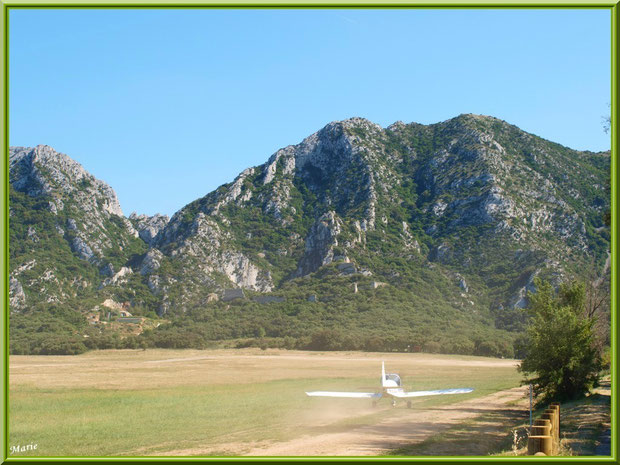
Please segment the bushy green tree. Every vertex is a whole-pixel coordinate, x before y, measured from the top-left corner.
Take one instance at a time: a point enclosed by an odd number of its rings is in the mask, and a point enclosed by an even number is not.
[[[526,376],[524,382],[533,384],[534,393],[541,404],[552,400],[561,401],[581,397],[597,384],[600,370],[602,366],[600,353],[596,346],[593,329],[594,319],[584,316],[585,298],[585,287],[582,283],[574,282],[561,285],[557,293],[547,281],[535,280],[536,293],[530,293],[528,310],[532,315],[527,331],[527,343],[526,354],[519,368]]]

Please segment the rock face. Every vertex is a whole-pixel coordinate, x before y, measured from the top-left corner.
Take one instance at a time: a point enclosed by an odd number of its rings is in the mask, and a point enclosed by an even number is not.
[[[165,215],[156,214],[152,216],[144,215],[137,215],[134,211],[129,217],[129,219],[138,232],[140,238],[149,245],[153,245],[154,242],[157,235],[166,225],[169,221],[169,217]]]
[[[129,288],[139,304],[141,292],[150,295],[142,300],[156,311],[180,313],[198,307],[233,288],[266,293],[299,279],[321,279],[323,270],[330,270],[341,279],[349,279],[345,292],[350,293],[353,282],[371,276],[391,287],[412,274],[425,281],[429,272],[438,279],[445,277],[470,310],[475,300],[493,308],[522,307],[531,275],[556,276],[579,272],[580,263],[604,260],[609,246],[609,229],[602,220],[609,207],[609,155],[574,151],[522,131],[500,119],[476,115],[464,115],[433,125],[395,123],[385,129],[361,117],[331,123],[297,144],[277,150],[263,165],[246,169],[230,183],[185,206],[171,217],[132,214],[125,219],[113,190],[84,171],[78,163],[46,146],[31,148],[13,147],[10,152],[11,222],[26,211],[44,208],[47,231],[39,224],[17,224],[15,233],[29,251],[12,262],[12,305],[23,305],[29,290],[42,288],[35,275],[54,268],[36,253],[52,239],[64,241],[65,251],[83,267],[96,267],[96,277],[83,288],[108,293]],[[57,298],[76,292],[61,281]],[[37,268],[17,273],[35,257]],[[446,304],[460,309],[462,303],[446,300]],[[358,289],[377,289],[367,282]]]
[[[160,268],[163,255],[158,249],[152,249],[147,252],[144,258],[140,270],[140,274],[145,275],[151,274],[155,272]]]
[[[334,258],[333,248],[338,245],[337,235],[340,235],[342,222],[332,210],[323,215],[313,224],[305,241],[305,253],[301,260],[296,273],[297,276],[303,276],[315,271],[322,266],[331,263]]]
[[[40,145],[34,148],[16,147],[10,147],[9,154],[9,164],[10,182],[14,189],[24,192],[33,197],[47,194],[51,196],[49,208],[54,214],[65,208],[61,197],[68,195],[75,197],[75,201],[88,213],[97,214],[104,213],[124,216],[114,190],[107,184],[93,177],[79,164],[66,155],[58,152],[46,145]]]
[[[360,267],[360,262],[387,253],[402,258],[423,256],[441,266],[456,267],[464,274],[456,283],[465,294],[476,293],[466,276],[488,266],[492,254],[524,249],[532,252],[526,266],[562,274],[568,265],[565,256],[576,253],[584,259],[605,251],[592,252],[592,244],[605,236],[593,234],[592,227],[601,227],[603,210],[608,206],[608,194],[604,182],[609,156],[570,150],[526,133],[496,118],[473,115],[462,116],[430,126],[397,123],[385,129],[360,117],[329,124],[300,143],[277,151],[265,164],[244,170],[234,181],[185,206],[159,231],[153,244],[186,275],[159,275],[170,287],[179,289],[184,306],[201,287],[210,293],[227,285],[214,276],[222,276],[239,287],[259,291],[273,290],[289,279],[311,275],[341,256],[351,263],[338,273],[372,275],[376,270]],[[576,181],[583,177],[591,179],[590,188]],[[491,272],[481,277],[486,282],[492,282]],[[512,296],[500,297],[507,306]]]
[[[127,281],[127,276],[133,273],[132,269],[128,267],[121,267],[119,271],[109,278],[103,281],[101,287],[112,285],[116,285]]]
[[[9,304],[11,308],[16,310],[20,309],[24,307],[26,303],[26,297],[23,288],[18,280],[10,276],[9,281]]]
[[[110,224],[112,217],[116,219],[122,235],[128,236],[136,234],[124,216],[114,190],[108,185],[90,174],[79,164],[66,155],[55,151],[50,146],[40,145],[34,148],[11,147],[9,151],[9,174],[10,184],[13,189],[35,199],[45,199],[47,203],[47,210],[55,216],[59,230],[68,229],[63,234],[76,255],[87,261],[102,263],[106,252],[115,246],[114,242],[118,239]],[[129,241],[127,237],[122,237],[120,247]],[[29,234],[33,240],[34,230],[30,229]]]

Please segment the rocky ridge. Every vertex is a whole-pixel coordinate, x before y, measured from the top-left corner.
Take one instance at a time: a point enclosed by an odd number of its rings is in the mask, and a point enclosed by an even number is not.
[[[115,192],[109,185],[88,173],[79,163],[47,146],[41,145],[33,148],[11,147],[9,153],[9,176],[11,192],[9,210],[11,239],[11,284],[10,297],[13,309],[28,308],[28,300],[61,303],[82,294],[85,289],[92,289],[118,282],[118,274],[131,254],[144,246],[138,238],[138,232],[123,214]]]
[[[532,289],[532,277],[539,274],[560,279],[588,261],[605,259],[609,234],[602,219],[609,204],[607,155],[573,151],[522,131],[494,117],[463,115],[431,126],[398,122],[385,129],[361,117],[330,123],[298,144],[279,149],[262,165],[244,170],[234,181],[185,206],[171,217],[132,214],[126,219],[111,188],[87,173],[78,163],[48,147],[10,148],[11,188],[32,199],[44,199],[57,235],[65,240],[73,256],[98,268],[92,285],[113,295],[132,289],[148,290],[150,297],[134,298],[136,304],[153,306],[160,314],[185,311],[213,300],[212,296],[237,287],[261,294],[276,291],[305,277],[313,277],[333,263],[338,275],[359,279],[374,275],[382,282],[396,282],[403,274],[394,263],[409,262],[407,274],[427,268],[453,282],[457,299],[449,304],[500,309],[524,306],[525,291]],[[11,267],[11,303],[16,308],[23,308],[36,285],[20,281],[20,268],[29,263],[25,256],[16,258]],[[37,244],[39,232],[34,222],[21,230],[23,243]],[[56,298],[61,301],[70,294],[61,283]],[[124,256],[113,264],[107,256]]]

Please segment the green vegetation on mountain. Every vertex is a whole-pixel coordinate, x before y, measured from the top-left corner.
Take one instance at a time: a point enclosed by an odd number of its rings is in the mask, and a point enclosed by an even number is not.
[[[227,339],[235,344],[320,349],[419,351],[508,356],[519,353],[528,316],[524,309],[537,277],[550,280],[554,286],[574,278],[585,280],[586,269],[605,270],[609,244],[609,154],[575,151],[524,132],[494,117],[464,115],[433,125],[395,123],[386,130],[360,117],[330,124],[297,145],[280,149],[265,164],[245,170],[235,180],[188,204],[172,217],[123,216],[113,191],[66,156],[45,147],[11,149],[11,269],[12,351],[43,353],[45,336],[75,341],[76,350],[104,346],[205,347]],[[62,322],[37,338],[30,333],[49,320]],[[142,318],[138,326],[122,325],[121,311]],[[53,313],[52,307],[78,315],[81,323]],[[228,298],[230,289],[243,289],[245,295]]]

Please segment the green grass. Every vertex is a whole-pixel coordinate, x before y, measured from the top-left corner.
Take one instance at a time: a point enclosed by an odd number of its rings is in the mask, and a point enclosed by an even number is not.
[[[304,399],[302,381],[286,381],[232,386],[184,386],[160,389],[119,390],[23,389],[11,396],[11,444],[20,444],[35,440],[38,444],[38,452],[47,455],[115,455],[120,454],[139,455],[193,447],[206,440],[209,444],[232,441],[278,439],[285,434],[288,423],[286,414],[299,407]]]

